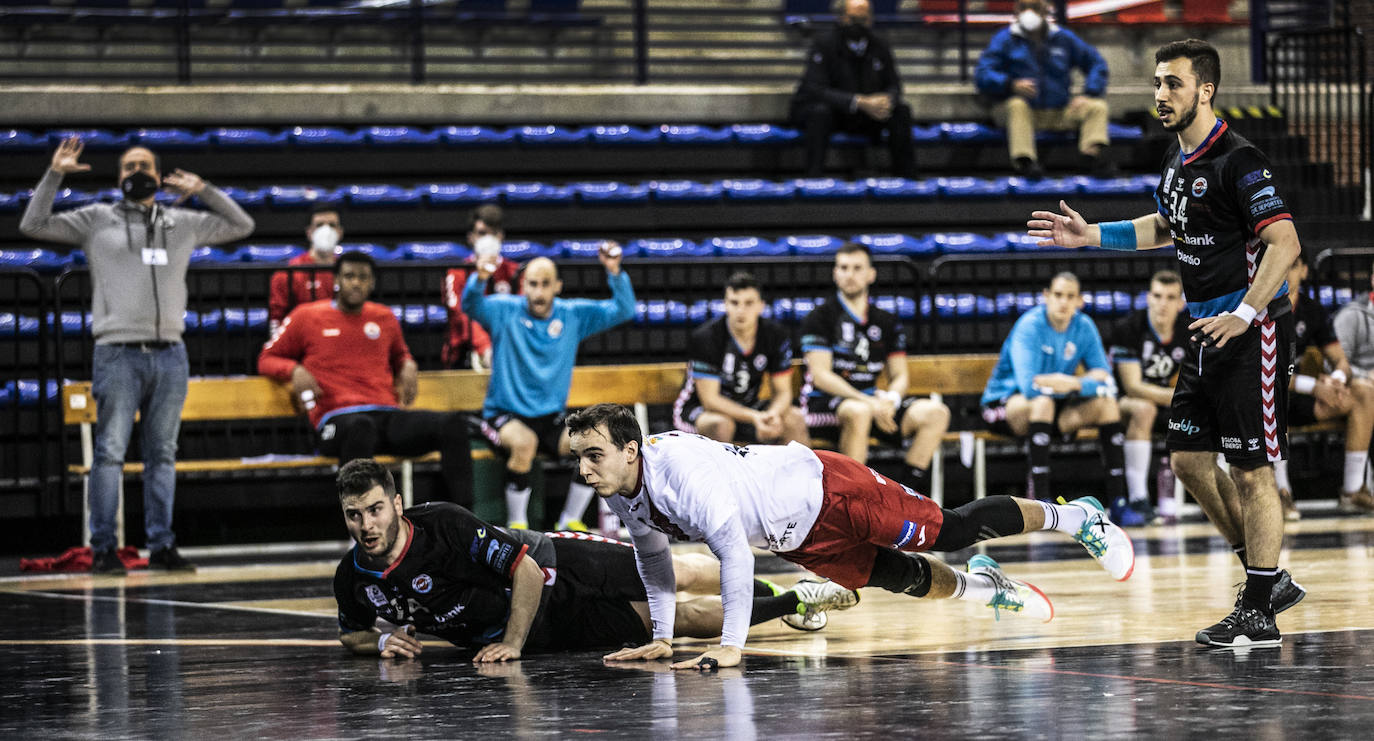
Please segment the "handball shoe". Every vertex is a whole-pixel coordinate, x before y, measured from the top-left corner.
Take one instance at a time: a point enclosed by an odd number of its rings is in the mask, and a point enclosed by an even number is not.
[[[559,531],[586,532],[590,532],[590,528],[581,520],[575,518],[559,522],[556,530]]]
[[[1290,573],[1286,569],[1280,571],[1271,592],[1271,608],[1276,615],[1296,605],[1306,596],[1306,590],[1292,578]],[[1246,583],[1242,582],[1237,586],[1238,590],[1235,606],[1237,610],[1241,605]]]
[[[1123,527],[1140,527],[1149,524],[1149,520],[1140,512],[1132,506],[1125,497],[1120,497],[1111,504],[1111,518]]]
[[[821,629],[828,623],[827,610],[845,610],[857,605],[860,600],[859,593],[828,580],[804,578],[791,588],[798,596],[798,610],[796,614],[783,616],[782,621],[797,630],[812,631]]]
[[[1277,627],[1274,616],[1245,605],[1237,605],[1231,614],[1224,618],[1217,624],[1199,631],[1195,639],[1199,644],[1226,647],[1278,646],[1282,641],[1281,634]]]
[[[967,564],[968,572],[972,575],[983,575],[990,578],[997,590],[992,600],[986,604],[994,610],[996,619],[1000,620],[1001,611],[1006,611],[1040,619],[1044,622],[1049,622],[1053,617],[1053,605],[1043,592],[1033,585],[1010,577],[1004,573],[993,559],[985,555],[979,554],[972,557]]]
[[[1135,561],[1133,545],[1125,531],[1111,520],[1098,500],[1090,495],[1069,502],[1059,499],[1060,504],[1082,508],[1087,515],[1085,521],[1073,535],[1074,540],[1084,546],[1089,552],[1116,581],[1123,581],[1129,578],[1133,572]]]

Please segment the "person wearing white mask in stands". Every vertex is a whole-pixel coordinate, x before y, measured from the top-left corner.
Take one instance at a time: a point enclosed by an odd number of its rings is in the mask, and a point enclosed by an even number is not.
[[[469,215],[466,235],[467,243],[473,254],[466,266],[447,270],[442,287],[443,301],[448,317],[449,332],[441,353],[441,359],[445,367],[454,368],[491,369],[491,338],[480,324],[472,321],[463,311],[460,304],[461,292],[476,261],[488,258],[494,260],[496,266],[487,287],[487,293],[519,293],[519,285],[516,276],[520,266],[517,262],[501,257],[501,251],[505,238],[503,212],[499,205],[487,204],[474,209]]]
[[[311,209],[309,222],[305,231],[311,245],[307,251],[290,260],[288,264],[293,267],[318,269],[299,269],[275,272],[271,277],[268,312],[271,337],[276,335],[283,320],[296,306],[313,301],[333,298],[334,284],[332,269],[343,232],[338,203],[317,203]]]

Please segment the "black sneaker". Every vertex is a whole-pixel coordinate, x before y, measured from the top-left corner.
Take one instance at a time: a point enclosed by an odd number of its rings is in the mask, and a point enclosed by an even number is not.
[[[175,547],[170,547],[153,552],[149,558],[149,568],[154,569],[172,571],[196,571],[195,565],[180,555]]]
[[[1045,176],[1045,171],[1038,161],[1025,157],[1018,157],[1013,164],[1013,169],[1016,175],[1029,180],[1042,180]]]
[[[127,575],[127,569],[113,548],[94,552],[91,569],[92,574],[111,575]]]
[[[1292,578],[1289,572],[1285,569],[1280,571],[1271,593],[1271,607],[1276,615],[1296,605],[1306,596],[1306,590]]]
[[[1247,606],[1238,606],[1234,611],[1217,624],[1197,632],[1195,639],[1199,644],[1226,647],[1237,647],[1276,646],[1281,644],[1282,639],[1273,614],[1267,614]]]

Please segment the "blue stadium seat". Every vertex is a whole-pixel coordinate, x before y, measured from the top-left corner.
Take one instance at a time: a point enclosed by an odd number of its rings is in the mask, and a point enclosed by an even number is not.
[[[1014,195],[1035,196],[1055,196],[1067,198],[1079,193],[1082,183],[1077,179],[1068,177],[1058,178],[1029,179],[1020,177],[1009,177],[1008,181],[1010,193]]]
[[[526,126],[517,129],[516,134],[517,138],[522,145],[529,146],[572,146],[583,143],[589,138],[589,132],[584,129],[577,129],[554,125]]]
[[[1084,310],[1088,313],[1098,316],[1111,316],[1115,310],[1113,291],[1083,291]]]
[[[1102,179],[1083,176],[1078,176],[1073,179],[1078,181],[1082,195],[1090,197],[1095,196],[1103,197],[1140,194],[1147,194],[1154,189],[1146,186],[1146,182],[1137,177],[1129,176]]]
[[[941,253],[985,253],[1006,252],[1009,247],[1005,238],[1001,235],[990,237],[978,234],[968,233],[937,233],[930,236],[934,245]]]
[[[409,304],[404,306],[389,306],[392,312],[406,329],[421,328],[427,326],[444,326],[447,322],[447,316],[443,307],[438,305]]]
[[[198,328],[203,331],[222,328],[228,331],[259,330],[266,330],[268,323],[268,313],[266,307],[257,307],[246,309],[234,307],[223,309],[214,309],[199,315]]]
[[[645,184],[630,184],[619,182],[578,182],[569,184],[580,200],[585,203],[615,204],[622,203],[647,203],[649,199],[649,186]]]
[[[1113,142],[1138,141],[1144,139],[1144,131],[1141,127],[1128,125],[1119,124],[1108,122],[1108,133],[1109,137]]]
[[[426,147],[436,145],[440,140],[440,134],[436,131],[407,126],[372,126],[365,131],[365,138],[370,145],[380,147]]]
[[[333,202],[333,191],[316,186],[302,185],[292,185],[290,186],[272,186],[267,189],[268,196],[273,206],[279,208],[295,208],[308,207],[318,202]]]
[[[1077,133],[1066,131],[1046,131],[1042,130],[1035,133],[1035,142],[1044,144],[1065,143],[1076,141],[1077,137]]]
[[[1121,315],[1127,314],[1133,310],[1133,296],[1129,293],[1125,291],[1112,291],[1113,313]]]
[[[654,199],[660,201],[690,202],[719,200],[724,188],[718,183],[702,183],[686,180],[651,181],[650,186]]]
[[[831,0],[783,0],[782,11],[784,23],[790,26],[794,26],[827,23],[834,21],[834,15],[831,9]]]
[[[0,393],[0,403],[14,404],[17,400],[19,407],[32,407],[38,405],[40,398],[40,385],[37,379],[19,379],[5,384],[8,393]],[[56,379],[48,379],[46,385],[46,392],[43,396],[43,402],[51,404],[61,397],[61,385]]]
[[[737,143],[749,145],[785,145],[799,141],[802,135],[800,131],[792,128],[782,127],[769,124],[736,124],[731,126],[731,132],[734,139]]]
[[[775,182],[754,178],[749,179],[728,179],[720,182],[727,199],[734,200],[768,201],[791,200],[796,194],[797,186],[790,182]]]
[[[1017,294],[1013,292],[998,293],[994,298],[995,316],[1002,317],[1009,317],[1016,316],[1020,313],[1017,301]]]
[[[805,178],[793,180],[793,183],[800,198],[810,200],[861,200],[868,194],[868,185],[862,181],[851,182],[838,180],[831,178]]]
[[[929,236],[914,237],[909,235],[892,233],[893,234],[865,234],[852,236],[851,241],[868,246],[873,254],[919,255],[933,255],[937,251],[934,242]]]
[[[65,129],[48,132],[48,137],[50,146],[55,146],[63,140],[74,135],[80,137],[86,149],[93,150],[107,150],[124,149],[131,145],[132,141],[129,132],[114,132],[102,129]]]
[[[667,320],[669,324],[679,325],[688,323],[690,317],[689,306],[682,302],[674,300],[666,300]]]
[[[740,237],[714,237],[709,240],[709,244],[721,257],[745,257],[780,256],[789,254],[790,248],[786,243],[753,236],[742,236]]]
[[[449,146],[466,147],[495,147],[509,145],[515,143],[516,135],[514,130],[504,129],[500,130],[482,126],[449,126],[436,129],[442,141]]]
[[[0,151],[6,152],[17,151],[46,151],[50,145],[46,134],[39,135],[28,131],[13,129],[0,130]]]
[[[592,143],[604,146],[640,146],[656,144],[661,141],[661,132],[656,128],[650,129],[646,127],[623,125],[601,125],[588,128],[588,135]]]
[[[30,249],[6,249],[0,250],[0,268],[8,267],[15,268],[29,268],[39,271],[54,271],[60,269],[65,263],[65,258],[49,250],[38,248]]]
[[[94,203],[97,199],[97,194],[69,188],[62,188],[56,193],[53,203],[53,210],[57,211],[74,209]]]
[[[303,249],[296,245],[288,244],[267,245],[245,245],[238,248],[234,253],[235,260],[240,262],[261,263],[269,263],[286,262],[302,253]]]
[[[923,143],[934,143],[943,140],[943,132],[942,128],[938,123],[930,126],[913,125],[912,128],[913,141],[918,144]]]
[[[0,339],[19,337],[32,337],[37,335],[40,326],[39,321],[36,317],[25,316],[3,311],[0,315]]]
[[[1004,177],[991,179],[965,177],[943,178],[936,179],[940,192],[944,197],[967,199],[999,198],[1007,196],[1010,192],[1009,179]]]
[[[952,142],[999,142],[1005,140],[1005,133],[1001,130],[978,122],[949,122],[940,124],[941,133],[944,140]]]
[[[236,128],[225,127],[214,130],[211,134],[211,139],[216,146],[223,148],[247,148],[280,149],[285,148],[290,142],[290,132],[286,130],[272,132],[255,128]]]
[[[873,141],[870,137],[863,135],[844,132],[832,134],[830,143],[832,147],[851,148],[866,148],[873,145]]]
[[[554,246],[561,255],[571,258],[597,259],[601,245],[607,240],[601,239],[579,239],[575,240],[564,240],[557,242]],[[622,245],[622,257],[635,257],[639,255],[639,245],[633,241]]]
[[[502,244],[501,253],[503,257],[519,262],[523,262],[538,257],[547,257],[553,259],[562,258],[566,253],[560,245],[547,246],[540,243],[527,240],[508,240]]]
[[[72,311],[63,311],[59,317],[55,317],[50,311],[46,317],[49,328],[54,329],[64,335],[80,335],[92,325],[93,316],[90,312]]]
[[[691,324],[700,324],[710,319],[710,301],[706,299],[701,299],[694,302],[688,306],[688,319]]]
[[[246,208],[255,208],[266,204],[268,200],[268,190],[263,188],[253,189],[245,189],[232,186],[225,186],[221,190],[238,204]]]
[[[576,200],[571,187],[534,182],[510,183],[493,186],[502,191],[505,201],[510,204],[549,204],[570,205]]]
[[[411,242],[403,243],[397,246],[397,252],[406,259],[429,261],[461,262],[471,257],[472,253],[466,246],[451,241],[437,241],[433,242]]]
[[[1158,173],[1141,175],[1135,176],[1143,192],[1152,193],[1158,188],[1161,179]]]
[[[316,148],[320,147],[335,148],[360,146],[365,143],[365,133],[361,131],[351,131],[334,127],[307,127],[297,126],[290,130],[291,141],[295,146]]]
[[[792,319],[797,322],[804,320],[815,308],[820,301],[819,299],[808,297],[796,297],[792,299]]]
[[[650,238],[633,240],[628,245],[632,253],[648,258],[686,258],[710,256],[714,254],[714,247],[709,243],[699,244],[691,240],[676,238]]]
[[[434,184],[417,186],[415,191],[420,194],[433,205],[440,206],[465,205],[477,205],[487,203],[494,203],[500,200],[501,192],[497,187],[486,187],[462,183]]]
[[[780,243],[785,244],[791,252],[798,255],[815,256],[826,256],[833,255],[843,245],[844,241],[830,235],[794,235],[783,238]]]
[[[789,297],[781,297],[774,300],[768,304],[770,318],[776,321],[783,322],[789,322],[793,320],[794,300]]]
[[[191,254],[190,261],[191,264],[227,264],[237,261],[236,256],[226,252],[219,247],[209,246],[201,246],[194,249]]]
[[[916,303],[912,298],[905,296],[877,296],[874,300],[875,305],[879,308],[895,315],[901,319],[909,320],[916,317]]]
[[[22,208],[29,198],[31,191],[25,191],[16,193],[0,193],[0,212],[10,212],[17,211]]]
[[[640,315],[644,323],[652,325],[656,325],[667,324],[669,319],[668,314],[668,301],[660,299],[651,299],[643,302],[643,310]]]
[[[211,138],[209,132],[194,133],[186,129],[179,128],[153,129],[144,128],[136,131],[133,137],[135,143],[149,148],[155,151],[172,150],[192,150],[208,148]]]
[[[357,252],[368,256],[378,263],[397,262],[405,259],[405,254],[399,250],[373,243],[343,243],[338,246],[339,253]]]
[[[83,250],[77,249],[67,254],[63,263],[63,268],[76,267],[83,266],[87,264],[86,256]]]
[[[1036,245],[1040,238],[1030,236],[1024,231],[1017,231],[1015,232],[1004,232],[998,236],[1006,241],[1008,247],[1011,251],[1018,252],[1029,252],[1060,249],[1056,247],[1040,247]]]
[[[721,127],[711,127],[696,125],[665,125],[659,127],[664,143],[675,145],[717,145],[731,143],[734,134],[729,128]]]
[[[938,185],[935,181],[923,180],[913,180],[891,177],[869,178],[865,182],[872,197],[878,199],[929,200],[935,198],[939,191]]]
[[[412,207],[420,205],[423,197],[421,188],[409,188],[383,184],[343,186],[335,192],[353,206],[366,207]]]

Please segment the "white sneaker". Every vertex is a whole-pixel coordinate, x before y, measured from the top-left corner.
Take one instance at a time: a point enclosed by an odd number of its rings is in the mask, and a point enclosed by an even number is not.
[[[799,600],[798,613],[781,617],[784,623],[798,630],[811,631],[819,630],[828,624],[827,610],[846,610],[858,604],[860,600],[859,593],[828,580],[805,578],[792,587]]]
[[[993,559],[985,555],[979,554],[972,557],[967,564],[968,573],[972,575],[984,575],[991,579],[998,592],[986,605],[994,609],[996,619],[1000,620],[1002,610],[1041,619],[1044,623],[1052,620],[1054,612],[1052,604],[1046,595],[1034,585],[1013,578],[1004,573]]]
[[[1123,581],[1129,578],[1133,572],[1135,559],[1132,541],[1123,529],[1111,521],[1103,506],[1095,497],[1085,496],[1068,503],[1061,496],[1058,503],[1079,507],[1088,514],[1083,524],[1073,536],[1074,540],[1084,546],[1089,552],[1116,581]]]

